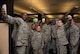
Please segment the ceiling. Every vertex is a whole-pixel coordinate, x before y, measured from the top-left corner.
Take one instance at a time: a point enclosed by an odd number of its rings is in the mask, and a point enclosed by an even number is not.
[[[25,12],[32,15],[29,15],[33,18],[39,17],[36,15],[39,13],[49,18],[62,18],[64,15],[65,14],[69,12],[70,12],[71,9],[76,6],[80,6],[80,0],[14,0],[14,14],[19,14]],[[80,8],[78,8],[78,10],[73,13],[80,13]],[[79,16],[79,14],[75,14],[74,16]],[[73,11],[74,11],[74,10],[73,9]]]

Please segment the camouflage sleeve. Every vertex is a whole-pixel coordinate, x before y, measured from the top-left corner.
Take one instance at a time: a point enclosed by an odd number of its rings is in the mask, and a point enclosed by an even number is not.
[[[44,26],[42,26],[42,27],[42,31],[44,34],[45,30]]]
[[[31,39],[31,44],[34,49],[36,44],[34,43],[36,39],[35,35],[34,33]]]
[[[44,40],[45,42],[44,38],[44,34],[42,34],[42,49],[44,46]]]
[[[3,16],[4,21],[10,24],[15,24],[13,23],[21,24],[21,19],[20,18],[16,18],[9,15],[5,16]]]
[[[64,25],[65,29],[68,29],[69,28],[71,24],[71,20],[68,20]]]
[[[28,41],[31,46],[31,39],[33,35],[33,32],[32,34],[30,27],[29,30],[27,31],[29,31],[28,35],[29,35]]]
[[[56,28],[52,27],[51,30],[51,34],[52,38],[57,38],[55,37],[56,35]]]
[[[75,40],[73,44],[75,45],[78,44],[79,39],[80,35],[79,33],[79,29],[80,28],[76,27],[74,32],[75,34]]]

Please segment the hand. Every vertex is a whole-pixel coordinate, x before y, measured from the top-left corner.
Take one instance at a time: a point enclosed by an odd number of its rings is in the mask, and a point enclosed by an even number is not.
[[[1,12],[2,16],[6,16],[8,14],[6,13],[4,8],[1,8]]]
[[[76,45],[73,45],[73,47],[76,47]]]
[[[70,19],[71,21],[72,17],[71,15],[70,15],[68,15],[68,19]]]
[[[75,47],[79,44],[77,43],[72,46]]]
[[[44,47],[45,46],[42,46],[42,50]]]
[[[34,49],[33,47],[33,51],[36,51],[35,47]]]

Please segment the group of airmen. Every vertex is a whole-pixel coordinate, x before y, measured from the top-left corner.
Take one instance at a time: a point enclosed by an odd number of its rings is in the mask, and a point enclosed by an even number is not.
[[[64,21],[60,19],[59,19],[56,21],[55,19],[51,21],[53,22],[51,24],[50,21],[47,17],[45,20],[45,22],[43,25],[41,21],[40,21],[37,23],[32,23],[30,27],[29,24],[27,21],[28,16],[27,15],[26,13],[21,14],[22,17],[21,18],[19,17],[13,17],[9,15],[7,15],[3,7],[2,9],[1,9],[2,17],[6,23],[11,24],[15,25],[14,26],[13,33],[12,31],[12,36],[11,36],[14,42],[15,48],[14,46],[15,50],[15,54],[51,54],[49,53],[54,54],[77,54],[79,43],[80,32],[79,28],[76,24],[74,20],[71,15],[68,15],[67,17],[68,19],[66,23],[64,23]],[[50,52],[51,51],[53,52]]]

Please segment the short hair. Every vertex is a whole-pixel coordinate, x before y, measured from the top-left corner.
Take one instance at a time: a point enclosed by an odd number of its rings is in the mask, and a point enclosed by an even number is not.
[[[35,23],[32,23],[31,26],[36,25]]]
[[[50,20],[48,19],[50,18],[45,18],[45,22],[47,19]]]
[[[40,26],[41,29],[41,26],[39,25],[38,24],[34,27],[37,28],[39,26]]]
[[[28,14],[24,12],[25,13],[21,13],[21,16],[25,14]]]
[[[59,19],[58,21],[62,21],[63,25],[65,23],[63,19]]]

